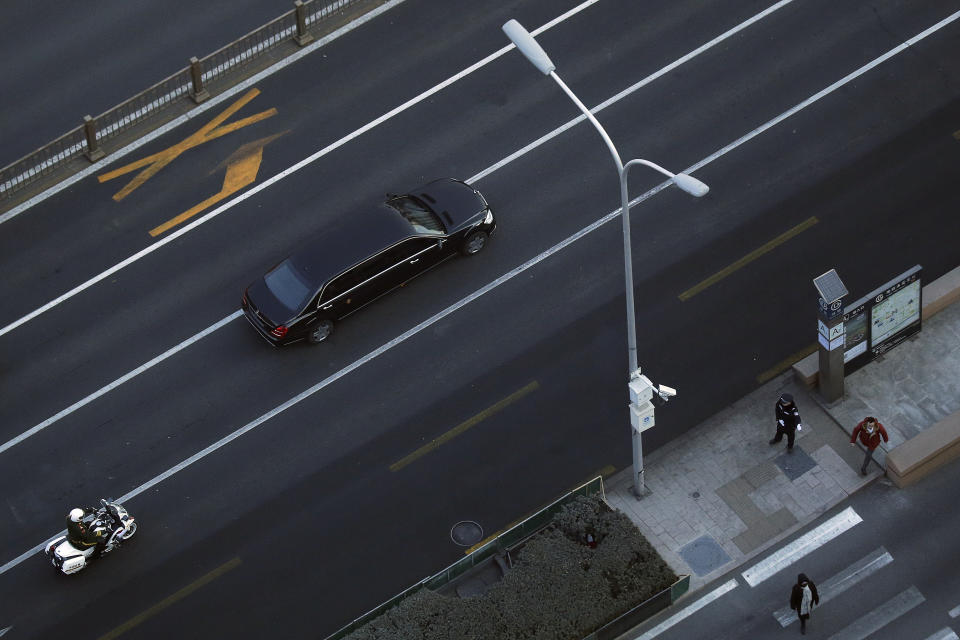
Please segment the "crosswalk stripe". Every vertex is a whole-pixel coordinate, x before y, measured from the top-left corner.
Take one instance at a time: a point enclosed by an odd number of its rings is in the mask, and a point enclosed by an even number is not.
[[[865,615],[836,634],[830,636],[829,640],[863,640],[926,600],[915,586],[912,586]]]
[[[823,606],[827,602],[839,595],[865,578],[894,560],[884,547],[880,547],[855,563],[833,576],[822,582],[818,586],[818,592],[820,599],[819,606]],[[783,628],[790,624],[798,620],[796,612],[787,605],[773,614]]]
[[[848,508],[779,550],[767,558],[742,573],[744,579],[752,588],[762,582],[857,524],[863,521],[852,507]]]
[[[957,618],[960,614],[960,605],[958,605],[958,606],[951,609],[948,613],[951,618]]]
[[[650,640],[667,630],[687,617],[695,613],[708,604],[714,601],[726,593],[737,587],[737,583],[735,579],[731,579],[719,587],[693,603],[685,607],[669,618],[660,623],[655,627],[636,637],[634,640]]]
[[[946,627],[925,639],[927,640],[960,640],[955,632],[949,627]]]

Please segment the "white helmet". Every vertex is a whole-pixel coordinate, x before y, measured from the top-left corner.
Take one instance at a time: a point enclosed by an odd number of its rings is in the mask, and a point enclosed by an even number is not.
[[[69,519],[73,522],[78,522],[82,519],[84,515],[84,511],[79,508],[73,508],[69,513]]]

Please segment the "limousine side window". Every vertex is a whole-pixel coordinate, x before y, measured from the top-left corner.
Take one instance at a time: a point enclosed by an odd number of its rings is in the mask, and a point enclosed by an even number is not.
[[[347,291],[368,279],[382,272],[392,266],[406,259],[411,248],[402,243],[371,258],[331,281],[325,288],[320,301],[325,302]]]

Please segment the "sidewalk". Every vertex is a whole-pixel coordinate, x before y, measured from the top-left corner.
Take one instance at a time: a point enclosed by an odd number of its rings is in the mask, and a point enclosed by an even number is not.
[[[853,426],[868,414],[878,417],[890,434],[887,450],[960,409],[960,302],[925,320],[921,333],[846,378],[844,398],[828,408],[817,393],[796,382],[791,371],[783,374],[645,458],[645,482],[651,494],[638,501],[632,493],[632,469],[623,470],[605,481],[606,501],[629,516],[677,574],[691,575],[690,593],[753,558],[883,474],[884,453],[878,447],[866,477],[858,473],[865,452],[848,444]],[[792,454],[786,454],[785,441],[771,446],[768,441],[774,434],[774,404],[782,392],[792,392],[803,422]]]

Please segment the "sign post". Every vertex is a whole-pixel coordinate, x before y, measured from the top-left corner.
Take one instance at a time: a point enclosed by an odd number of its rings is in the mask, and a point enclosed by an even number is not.
[[[840,279],[835,269],[831,270],[814,279],[813,283],[819,294],[818,314],[819,392],[826,402],[834,402],[842,398],[844,390],[844,352],[845,334],[842,298],[848,294],[848,290]]]

